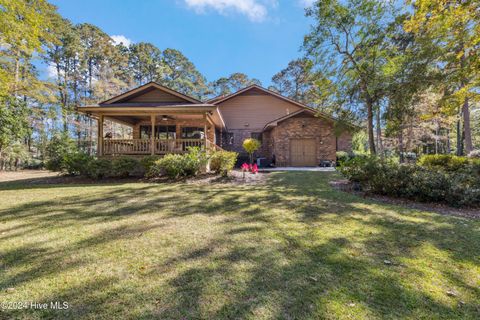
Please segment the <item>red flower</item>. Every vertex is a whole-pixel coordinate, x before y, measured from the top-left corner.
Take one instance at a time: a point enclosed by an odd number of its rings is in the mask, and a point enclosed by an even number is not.
[[[258,168],[257,164],[254,164],[251,168],[251,172],[254,174],[258,173]]]

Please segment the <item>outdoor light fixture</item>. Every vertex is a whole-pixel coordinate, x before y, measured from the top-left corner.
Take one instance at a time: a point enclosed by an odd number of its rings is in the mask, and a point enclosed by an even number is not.
[[[163,115],[162,117],[162,121],[167,121],[168,119],[166,115]]]

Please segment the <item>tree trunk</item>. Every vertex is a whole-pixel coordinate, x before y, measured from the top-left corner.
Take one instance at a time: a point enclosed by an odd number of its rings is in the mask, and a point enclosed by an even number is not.
[[[398,137],[398,141],[399,157],[400,163],[404,163],[404,154],[403,149],[404,151],[403,140],[403,129],[400,129]]]
[[[457,121],[456,128],[457,132],[456,133],[457,138],[456,145],[456,155],[458,156],[462,156],[463,154],[462,134],[461,121],[459,118]]]
[[[380,118],[381,120],[380,113],[380,106],[377,110],[376,115],[376,126],[377,144],[378,151],[383,159],[384,156],[383,149],[382,135],[381,124]]]
[[[368,95],[366,100],[367,110],[367,124],[368,138],[369,148],[370,154],[374,155],[376,154],[375,143],[373,127],[373,104],[370,97]]]
[[[450,137],[450,129],[447,129],[447,153],[450,154],[451,152]]]
[[[468,155],[473,149],[471,130],[470,121],[469,99],[470,98],[466,97],[462,108],[463,117],[464,133],[464,137],[465,153]]]
[[[15,97],[17,97],[18,87],[19,80],[20,66],[20,54],[17,52],[15,60],[14,80],[14,84],[13,91]]]

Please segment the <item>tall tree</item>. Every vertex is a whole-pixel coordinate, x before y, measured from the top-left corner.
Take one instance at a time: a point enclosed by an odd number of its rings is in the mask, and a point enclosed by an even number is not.
[[[398,140],[398,149],[401,163],[404,159],[403,157],[405,150],[405,131],[412,128],[415,119],[418,115],[415,102],[425,90],[436,84],[437,76],[436,68],[432,68],[432,63],[435,57],[433,49],[426,38],[416,37],[411,33],[407,32],[403,29],[403,22],[410,17],[406,14],[399,14],[393,22],[388,26],[386,35],[388,40],[386,42],[386,62],[382,70],[385,83],[386,112],[385,116],[386,120],[386,132],[387,136],[395,136]]]
[[[56,7],[44,0],[33,1],[19,0],[0,0],[0,59],[2,68],[0,68],[0,94],[9,94],[13,92],[16,95],[22,94],[28,91],[29,86],[23,80],[31,78],[26,75],[30,70],[30,61],[34,52],[42,52],[43,46],[51,42],[55,39],[52,33],[53,21],[57,16]]]
[[[160,81],[163,84],[182,93],[195,97],[202,100],[208,93],[208,86],[205,77],[198,71],[193,63],[179,51],[174,49],[165,49],[162,55],[164,68],[164,72]]]
[[[63,121],[63,131],[68,132],[69,117],[72,113],[74,108],[74,102],[70,93],[71,83],[80,81],[80,63],[79,58],[83,53],[81,49],[80,39],[73,25],[67,19],[59,18],[54,21],[55,29],[56,42],[45,52],[44,59],[49,68],[53,69],[58,97],[57,97]]]
[[[376,154],[373,126],[373,115],[375,106],[382,96],[383,92],[383,80],[381,76],[381,71],[386,60],[384,47],[385,31],[391,19],[387,5],[382,2],[371,0],[330,0],[328,1],[317,1],[307,11],[307,16],[314,18],[315,22],[310,33],[304,38],[304,47],[309,58],[326,69],[330,69],[335,75],[334,80],[344,77],[348,78],[351,83],[355,85],[351,88],[365,107],[367,115],[367,128],[370,153]]]
[[[314,104],[314,86],[315,78],[312,71],[313,64],[311,60],[304,58],[300,59],[297,59],[290,62],[287,67],[276,74],[272,77],[272,81],[274,90],[294,100],[307,104]]]
[[[0,161],[3,156],[4,151],[15,143],[29,141],[30,133],[30,128],[28,116],[31,112],[29,104],[31,99],[35,99],[39,97],[38,91],[45,87],[45,83],[39,80],[37,72],[32,62],[34,55],[42,52],[44,47],[50,46],[55,39],[52,30],[54,26],[53,21],[57,18],[56,7],[43,0],[34,1],[18,0],[0,0],[0,137]]]
[[[131,44],[129,48],[129,64],[135,80],[139,86],[151,81],[156,81],[162,77],[163,68],[161,51],[157,47],[150,43],[140,42],[141,43]]]
[[[439,64],[444,65],[444,82],[450,84],[446,101],[451,107],[458,109],[459,117],[463,118],[463,131],[459,120],[457,127],[457,154],[463,154],[462,139],[464,142],[465,150],[468,154],[473,149],[470,117],[470,103],[480,100],[478,90],[480,82],[480,2],[474,0],[456,1],[434,0],[418,0],[414,2],[414,13],[410,20],[405,23],[406,30],[428,37],[440,48]],[[464,137],[461,139],[462,131]]]
[[[237,72],[232,74],[227,77],[222,77],[215,81],[210,84],[211,90],[214,96],[224,96],[230,94],[253,84],[261,85],[260,80],[253,78],[249,78],[247,74]]]

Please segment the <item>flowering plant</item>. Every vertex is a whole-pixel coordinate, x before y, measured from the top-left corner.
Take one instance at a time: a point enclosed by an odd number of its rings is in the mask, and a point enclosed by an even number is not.
[[[245,163],[243,163],[241,167],[243,174],[243,178],[245,178],[245,172],[252,172],[250,173],[254,174],[258,173],[258,168],[257,164],[253,164],[253,165]]]

